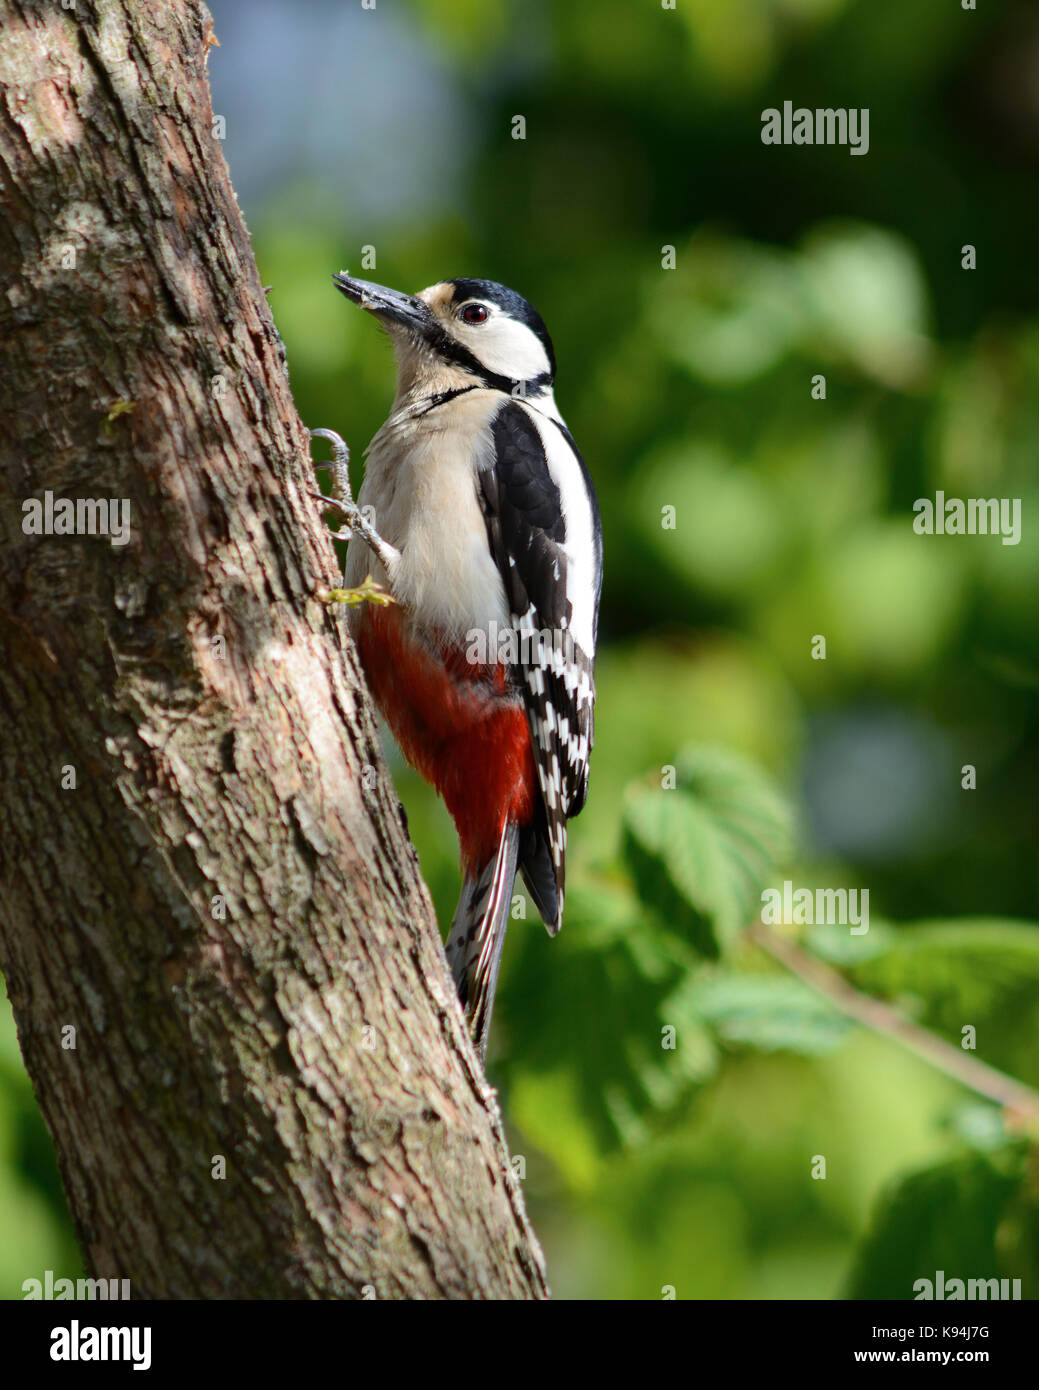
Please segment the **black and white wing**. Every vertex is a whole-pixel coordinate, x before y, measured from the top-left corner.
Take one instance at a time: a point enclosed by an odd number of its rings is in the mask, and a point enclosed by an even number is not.
[[[522,689],[531,733],[541,797],[537,816],[520,843],[520,863],[527,885],[549,931],[555,933],[561,922],[565,881],[566,821],[580,811],[587,797],[589,756],[593,740],[594,679],[593,673],[602,567],[602,533],[595,491],[584,461],[563,422],[517,399],[504,404],[492,423],[493,448],[479,469],[479,484],[492,556],[500,573],[517,639],[515,678]]]

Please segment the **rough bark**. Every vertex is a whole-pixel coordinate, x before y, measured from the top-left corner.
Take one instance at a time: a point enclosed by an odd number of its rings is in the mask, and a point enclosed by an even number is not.
[[[337,571],[310,487],[307,440],[289,394],[284,359],[212,124],[206,66],[211,20],[196,0],[0,3],[0,332],[3,372],[0,400],[0,955],[27,1065],[52,1136],[90,1273],[130,1279],[135,1297],[355,1297],[543,1297],[543,1262],[508,1165],[494,1102],[469,1043],[342,619],[313,596]],[[56,498],[130,499],[133,538],[121,547],[102,536],[25,534],[22,503],[49,488]]]

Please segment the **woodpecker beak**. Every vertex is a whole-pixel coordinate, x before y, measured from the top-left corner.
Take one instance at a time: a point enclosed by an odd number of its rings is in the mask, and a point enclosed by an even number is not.
[[[332,278],[334,283],[346,297],[388,324],[397,324],[424,336],[434,327],[435,321],[429,308],[418,298],[376,284],[352,277],[344,272],[338,272]]]

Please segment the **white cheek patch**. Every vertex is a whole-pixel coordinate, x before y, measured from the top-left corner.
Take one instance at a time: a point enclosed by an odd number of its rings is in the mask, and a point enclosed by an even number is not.
[[[450,330],[455,339],[472,353],[480,363],[492,373],[519,380],[527,380],[549,372],[550,366],[546,351],[539,338],[526,325],[496,314],[483,325],[470,326],[459,320],[453,323]]]

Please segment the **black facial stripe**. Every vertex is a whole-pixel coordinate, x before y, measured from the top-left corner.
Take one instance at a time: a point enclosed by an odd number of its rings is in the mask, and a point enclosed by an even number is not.
[[[424,416],[434,409],[462,395],[477,389],[476,385],[470,385],[436,393],[424,399],[428,402],[425,409],[417,413],[420,416]]]
[[[428,340],[439,357],[463,368],[472,375],[478,378],[485,387],[520,396],[537,395],[544,386],[551,385],[552,377],[550,373],[541,373],[537,377],[520,380],[489,371],[475,356],[472,352],[452,338],[441,328]]]
[[[462,367],[471,374],[500,389],[509,390],[511,385],[498,384],[507,382],[508,378],[488,373],[472,352],[459,343],[439,326],[431,342],[434,349],[441,358]]]

